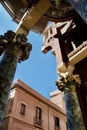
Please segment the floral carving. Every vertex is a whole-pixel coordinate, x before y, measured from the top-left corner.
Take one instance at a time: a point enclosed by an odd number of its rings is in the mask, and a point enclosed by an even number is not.
[[[59,78],[57,82],[56,80],[56,84],[61,92],[62,91],[63,91],[66,86],[67,88],[69,83],[74,83],[79,86],[81,83],[81,81],[79,75],[76,74],[74,75],[70,73],[66,72],[67,73],[60,74],[60,78]]]

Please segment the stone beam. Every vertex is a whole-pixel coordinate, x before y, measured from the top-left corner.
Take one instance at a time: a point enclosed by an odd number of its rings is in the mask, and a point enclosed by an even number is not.
[[[51,5],[49,0],[41,0],[37,3],[38,4],[34,6],[36,7],[33,7],[27,10],[23,17],[22,18],[16,31],[16,34],[21,33],[25,33],[23,34],[27,35],[29,31],[38,21],[42,16],[48,9],[50,6]]]

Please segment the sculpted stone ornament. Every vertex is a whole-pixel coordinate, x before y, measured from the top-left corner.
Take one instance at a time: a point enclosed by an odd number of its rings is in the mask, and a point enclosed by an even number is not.
[[[64,91],[65,88],[68,89],[67,87],[69,83],[74,83],[78,86],[80,86],[81,82],[80,78],[78,74],[73,74],[74,68],[75,70],[74,66],[73,66],[69,64],[66,69],[66,71],[67,72],[63,73],[58,72],[59,78],[56,82],[56,84],[58,88],[60,91]]]
[[[8,31],[8,32],[3,35],[5,36],[1,35],[0,38],[0,54],[1,56],[3,52],[2,60],[0,62],[0,127],[1,129],[2,122],[4,115],[6,107],[6,106],[8,99],[10,89],[15,73],[17,65],[17,63],[25,60],[29,57],[30,53],[30,52],[32,49],[32,45],[28,43],[27,44],[27,39],[25,35],[23,34],[17,34],[11,31]]]
[[[65,72],[67,73],[60,74],[60,78],[59,78],[57,82],[56,80],[56,85],[57,85],[59,90],[62,91],[64,91],[65,86],[67,90],[69,86],[67,85],[70,83],[74,83],[78,86],[80,86],[81,82],[79,75],[75,74],[75,75]],[[69,89],[70,89],[70,88],[69,87]]]
[[[19,57],[18,61],[20,62],[26,60],[29,56],[30,52],[32,49],[32,45],[28,43],[27,44],[27,39],[25,35],[23,34],[19,34],[15,35],[17,34],[11,31],[9,31],[6,33],[5,34],[3,37],[1,34],[0,39],[0,55],[5,51],[11,49],[15,48],[13,49],[16,50],[18,49],[18,52],[21,51],[21,55]]]

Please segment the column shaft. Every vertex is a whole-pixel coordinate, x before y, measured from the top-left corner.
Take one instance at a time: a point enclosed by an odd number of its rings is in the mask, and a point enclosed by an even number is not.
[[[9,52],[11,51],[6,51],[4,54],[2,59],[0,63],[0,127],[1,125],[2,119],[3,119],[6,106],[8,100],[8,96],[10,91],[10,89],[14,76],[17,64],[17,57],[11,53]]]
[[[68,130],[86,130],[83,119],[80,106],[78,99],[77,93],[76,90],[76,84],[74,82],[71,82],[67,83],[67,84],[64,90],[64,96],[66,108],[66,113],[68,125]]]

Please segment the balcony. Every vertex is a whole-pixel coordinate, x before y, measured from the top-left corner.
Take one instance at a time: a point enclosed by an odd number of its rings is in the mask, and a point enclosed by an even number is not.
[[[74,50],[70,53],[69,54],[68,56],[70,64],[73,65],[77,64],[79,62],[85,58],[86,56],[87,58],[87,41],[84,42]]]
[[[87,41],[84,42],[79,46],[68,54],[69,61],[70,65],[74,66],[75,65],[85,58],[87,57]],[[57,68],[59,72],[66,72],[67,70],[67,69],[64,63],[63,62],[58,64],[58,68]]]

